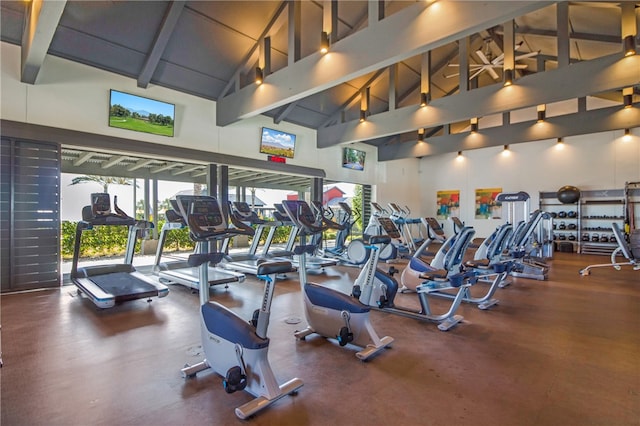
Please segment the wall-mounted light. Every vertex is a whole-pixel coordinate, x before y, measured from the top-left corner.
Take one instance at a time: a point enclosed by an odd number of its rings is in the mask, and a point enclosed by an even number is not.
[[[255,84],[259,85],[263,83],[264,75],[263,76],[263,71],[261,67],[256,67],[255,74]]]
[[[420,106],[423,107],[427,106],[430,101],[430,93],[425,92],[421,92],[420,95]]]
[[[630,136],[631,134],[630,130],[629,128],[625,128],[624,131],[624,136]]]
[[[424,141],[425,137],[425,130],[424,128],[420,128],[419,130],[418,128],[418,140],[420,141]]]
[[[506,143],[503,147],[503,151],[508,151],[509,149],[509,145],[507,144]]]
[[[504,72],[504,79],[503,86],[505,87],[509,86],[513,84],[513,70],[511,69],[505,69]]]
[[[634,88],[632,87],[624,87],[622,91],[624,108],[631,108],[633,103],[633,92]]]
[[[564,142],[562,137],[558,137],[557,140],[557,144],[563,144]]]
[[[537,106],[537,122],[540,123],[544,121],[546,117],[546,105],[544,104]]]
[[[474,117],[470,119],[470,123],[471,129],[469,130],[473,133],[477,132],[478,130],[478,118],[476,117]]]
[[[361,109],[360,111],[359,120],[360,122],[364,122],[366,119],[366,111]]]
[[[624,55],[627,56],[631,56],[636,54],[636,45],[635,36],[633,35],[628,35],[624,37],[623,42]]]
[[[624,95],[623,98],[624,108],[631,108],[632,106],[632,95]]]
[[[322,33],[321,31],[320,51],[323,54],[327,53],[329,49],[330,45],[329,36],[327,32],[323,31]]]
[[[458,151],[457,155],[458,157],[462,157],[462,151]]]

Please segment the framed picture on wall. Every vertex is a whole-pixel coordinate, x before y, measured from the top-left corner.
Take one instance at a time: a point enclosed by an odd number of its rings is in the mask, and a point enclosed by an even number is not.
[[[437,191],[437,210],[436,217],[439,219],[446,219],[451,216],[459,217],[460,203],[460,190],[444,190],[440,191]]]
[[[496,196],[502,192],[502,188],[484,188],[480,189],[476,189],[475,202],[475,219],[501,219],[502,215],[502,207],[501,203],[496,201]]]

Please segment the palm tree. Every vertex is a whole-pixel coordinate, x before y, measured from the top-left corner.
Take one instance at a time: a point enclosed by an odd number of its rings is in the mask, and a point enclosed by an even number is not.
[[[128,186],[133,185],[133,179],[129,178],[117,177],[110,177],[94,175],[86,175],[73,178],[70,185],[74,185],[82,183],[90,183],[92,182],[100,184],[103,188],[103,193],[108,193],[108,189],[109,185],[123,185]]]

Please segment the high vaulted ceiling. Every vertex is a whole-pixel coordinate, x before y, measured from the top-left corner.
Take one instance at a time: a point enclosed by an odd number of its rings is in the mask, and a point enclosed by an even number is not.
[[[140,88],[157,85],[218,101],[217,125],[222,126],[260,114],[318,130],[318,147],[361,141],[378,147],[379,160],[421,156],[509,143],[640,126],[638,107],[626,114],[616,114],[626,93],[637,103],[640,83],[640,55],[624,58],[622,38],[632,34],[637,44],[638,2],[456,1],[142,1],[1,1],[1,40],[23,46],[22,81],[34,84],[47,72],[45,54],[58,56],[136,79]],[[527,119],[513,118],[523,111],[533,110],[540,104],[548,105],[550,127],[531,133]],[[514,87],[502,88],[503,65],[516,70]],[[470,118],[480,118],[481,135],[472,141],[467,137]],[[592,111],[586,98],[606,99],[608,108]],[[331,40],[329,52],[323,55],[319,50],[323,29]],[[266,71],[263,85],[257,86],[253,81],[257,65]],[[420,109],[421,92],[429,92],[430,104]],[[571,113],[553,114],[551,105],[561,105]],[[494,66],[476,74],[485,59]],[[367,123],[358,122],[363,108]]]

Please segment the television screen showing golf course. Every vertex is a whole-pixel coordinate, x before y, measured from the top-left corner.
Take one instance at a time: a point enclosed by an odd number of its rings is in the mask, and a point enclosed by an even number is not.
[[[264,127],[263,126],[260,145],[260,153],[262,153],[280,157],[294,158],[296,136],[297,135],[277,130]]]
[[[175,105],[113,90],[110,90],[109,126],[114,127],[172,137],[174,134],[174,123]]]

